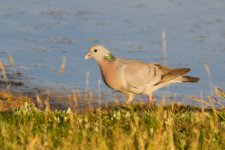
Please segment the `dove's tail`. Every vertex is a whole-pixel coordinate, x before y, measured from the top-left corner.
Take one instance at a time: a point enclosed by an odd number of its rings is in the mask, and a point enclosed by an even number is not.
[[[174,68],[169,70],[171,71],[170,72],[162,77],[162,78],[158,83],[154,84],[157,85],[168,82],[173,83],[189,82],[196,82],[201,78],[196,77],[186,76],[181,76],[187,73],[192,69],[188,68]]]
[[[194,82],[192,83],[197,82],[201,79],[198,77],[184,76],[182,76],[180,81],[183,82]]]

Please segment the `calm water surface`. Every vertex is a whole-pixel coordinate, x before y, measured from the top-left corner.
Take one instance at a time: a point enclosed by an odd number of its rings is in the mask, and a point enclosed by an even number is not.
[[[85,61],[84,56],[87,52],[89,47],[94,44],[99,43],[109,48],[114,55],[129,58],[133,58],[148,62],[165,63],[163,56],[161,36],[163,29],[167,35],[167,53],[168,57],[167,62],[170,67],[189,67],[193,69],[189,75],[198,76],[202,79],[198,84],[188,84],[174,85],[167,89],[163,89],[156,93],[156,95],[161,95],[168,92],[173,95],[183,95],[206,96],[210,94],[210,88],[207,74],[204,65],[208,64],[211,74],[211,79],[213,86],[219,87],[225,90],[225,17],[224,13],[225,9],[225,4],[224,0],[188,0],[184,1],[174,0],[122,0],[107,1],[103,0],[93,0],[77,1],[69,0],[65,1],[61,0],[46,0],[42,2],[35,0],[26,0],[18,2],[12,0],[0,1],[0,59],[5,63],[9,70],[20,72],[23,76],[23,82],[28,83],[33,87],[39,87],[67,93],[74,89],[85,90],[86,73],[90,72],[89,81],[89,90],[98,91],[98,81],[101,77],[98,67],[93,60]],[[14,68],[10,67],[8,56],[10,53],[14,58]],[[111,90],[107,88],[104,84],[101,84],[101,90],[106,93],[111,93]],[[60,74],[59,69],[64,60],[65,64],[65,70],[64,74]]]

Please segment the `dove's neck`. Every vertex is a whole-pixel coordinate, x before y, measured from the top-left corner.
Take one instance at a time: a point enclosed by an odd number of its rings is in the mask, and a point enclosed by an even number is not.
[[[111,65],[112,67],[114,63],[114,60],[109,59],[111,60],[105,59],[103,59],[99,64],[100,68],[103,69],[110,69]]]
[[[109,62],[111,62],[115,61],[115,55],[114,57],[111,53],[107,53],[109,54],[104,55],[103,59]]]
[[[111,70],[115,63],[116,58],[110,53],[109,53],[105,55],[104,55],[103,59],[99,62],[98,61],[99,67],[100,67],[103,74],[106,74],[107,72],[111,72]]]

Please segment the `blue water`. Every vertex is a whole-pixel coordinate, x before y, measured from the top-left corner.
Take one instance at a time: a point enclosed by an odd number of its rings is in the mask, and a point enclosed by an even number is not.
[[[168,59],[168,65],[171,67],[189,67],[193,69],[189,75],[198,76],[202,79],[198,84],[184,84],[174,85],[167,89],[163,89],[158,92],[166,92],[184,95],[192,95],[196,96],[205,95],[210,95],[211,90],[209,86],[208,76],[203,65],[208,64],[211,72],[211,80],[214,87],[219,87],[225,90],[225,17],[224,13],[225,9],[225,2],[222,0],[191,0],[187,1],[171,0],[122,0],[124,1],[116,0],[111,1],[99,0],[94,0],[77,1],[69,0],[65,1],[59,0],[46,0],[42,2],[35,0],[26,0],[18,2],[12,0],[0,1],[0,59],[9,67],[8,55],[11,53],[14,58],[14,69],[22,73],[25,77],[29,78],[33,86],[42,86],[42,88],[60,90],[62,88],[68,91],[75,89],[85,90],[86,72],[90,72],[89,88],[96,92],[98,88],[98,81],[101,77],[97,64],[92,60],[85,61],[83,56],[87,53],[90,46],[97,43],[106,46],[114,55],[127,58],[133,58],[148,62],[164,63],[161,37],[162,31],[166,32],[167,39]],[[64,74],[60,74],[59,70],[64,56],[66,59],[65,70]],[[103,84],[101,84],[102,92],[112,92]]]

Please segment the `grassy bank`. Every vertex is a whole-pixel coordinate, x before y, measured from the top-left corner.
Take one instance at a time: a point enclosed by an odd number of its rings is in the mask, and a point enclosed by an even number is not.
[[[91,110],[78,113],[72,112],[70,110],[64,111],[39,111],[33,106],[26,105],[19,110],[0,114],[0,147],[4,149],[89,149],[200,149],[225,149],[225,111],[221,110],[204,110],[187,106],[172,105],[168,106],[158,106],[148,109],[147,109],[145,105],[135,104],[131,106],[113,106],[106,108],[99,108],[95,110]]]

